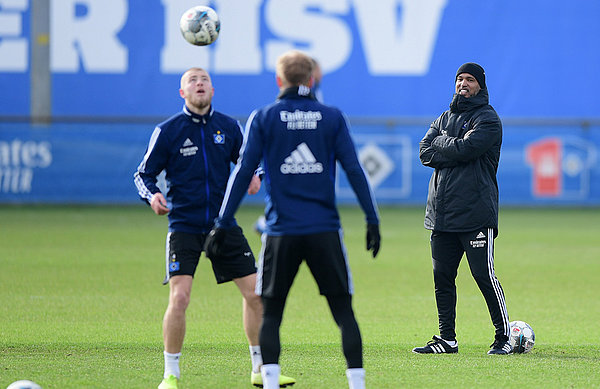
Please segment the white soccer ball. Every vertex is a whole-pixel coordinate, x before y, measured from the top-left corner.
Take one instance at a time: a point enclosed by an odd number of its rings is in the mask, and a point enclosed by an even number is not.
[[[513,353],[527,353],[531,351],[534,345],[535,341],[535,335],[533,330],[530,325],[523,321],[511,321],[510,324],[510,334],[509,341],[513,349]]]
[[[199,46],[204,46],[212,44],[218,38],[220,30],[220,22],[218,14],[211,8],[206,6],[195,6],[184,12],[180,20],[180,29],[183,36],[189,43]]]
[[[27,380],[21,380],[13,383],[8,386],[7,389],[43,389],[39,385],[34,382]]]

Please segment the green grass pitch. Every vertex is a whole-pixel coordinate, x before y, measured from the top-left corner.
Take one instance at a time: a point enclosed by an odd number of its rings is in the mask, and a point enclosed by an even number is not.
[[[428,232],[422,227],[423,208],[381,208],[383,247],[376,261],[365,250],[365,229],[363,215],[357,208],[343,207],[341,212],[355,285],[354,306],[363,337],[368,388],[489,388],[600,388],[600,209],[500,209],[500,234],[496,241],[495,268],[506,295],[510,319],[527,321],[536,332],[536,345],[529,355],[489,356],[485,354],[493,340],[493,330],[485,304],[469,272],[466,260],[461,263],[458,279],[457,333],[460,347],[458,355],[423,356],[411,353],[412,347],[423,345],[437,330]],[[92,388],[156,388],[162,377],[163,366],[161,324],[169,290],[161,284],[164,273],[164,244],[167,218],[155,216],[147,206],[126,207],[0,206],[0,389],[21,378],[36,381],[45,389]],[[188,326],[181,364],[183,388],[249,388],[249,353],[241,322],[241,297],[233,284],[216,286],[208,261],[203,257],[197,273],[188,314]],[[302,267],[290,294],[281,330],[282,346],[281,364],[284,374],[297,378],[296,388],[347,388],[338,330],[306,267]],[[242,207],[237,217],[256,253],[261,242],[250,226],[262,210],[257,207]]]

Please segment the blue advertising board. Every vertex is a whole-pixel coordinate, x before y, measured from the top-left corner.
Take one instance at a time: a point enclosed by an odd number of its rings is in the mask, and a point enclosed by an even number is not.
[[[453,90],[454,73],[461,64],[468,61],[480,62],[486,70],[492,104],[502,117],[599,118],[600,110],[596,97],[600,88],[599,65],[600,2],[584,0],[376,0],[216,0],[204,2],[219,13],[223,25],[217,43],[207,47],[196,47],[185,42],[178,29],[178,21],[184,10],[197,4],[197,0],[50,0],[50,30],[49,39],[52,98],[51,113],[56,117],[147,117],[166,116],[179,109],[182,102],[178,93],[180,73],[192,66],[201,66],[211,73],[216,90],[215,107],[231,115],[245,118],[256,107],[272,101],[277,93],[274,77],[275,58],[284,51],[293,48],[304,50],[320,62],[325,75],[322,87],[326,102],[339,106],[351,117],[436,117],[448,103]],[[32,0],[6,0],[0,3],[0,116],[26,116],[30,114],[31,45],[36,38],[30,34]]]
[[[0,203],[110,203],[125,204],[139,202],[137,191],[133,183],[133,175],[144,154],[153,126],[141,124],[79,124],[71,123],[34,126],[23,123],[0,123]],[[566,126],[505,125],[498,179],[501,205],[571,205],[600,206],[600,125],[582,128]],[[418,143],[428,128],[428,124],[419,125],[356,124],[351,128],[359,157],[369,177],[379,204],[424,205],[432,169],[422,166],[418,156]],[[356,203],[355,197],[341,169],[336,185],[339,203]],[[263,203],[262,192],[255,196],[246,196],[246,202]]]
[[[32,0],[0,0],[0,203],[128,203],[138,201],[131,177],[144,152],[153,124],[181,110],[182,101],[178,93],[180,74],[193,65],[209,70],[215,87],[214,108],[236,117],[245,119],[253,109],[273,101],[278,92],[273,75],[276,57],[288,49],[302,49],[319,61],[325,75],[321,87],[325,102],[339,107],[350,117],[358,150],[380,203],[423,204],[431,171],[418,163],[418,144],[430,121],[447,108],[452,96],[455,71],[463,62],[474,61],[484,65],[491,103],[505,122],[502,158],[498,175],[502,203],[520,205],[600,205],[600,176],[598,159],[600,110],[596,93],[600,90],[598,37],[600,33],[600,2],[583,0],[518,1],[512,0],[215,0],[203,2],[217,10],[223,26],[217,42],[207,48],[188,45],[177,29],[183,11],[198,4],[196,0],[65,0],[49,2],[49,36],[31,36]],[[31,98],[36,96],[31,49],[46,41],[49,49],[52,125],[32,125],[22,119],[31,115]],[[340,174],[337,193],[341,202],[355,201],[344,175]],[[261,202],[260,196],[246,200]]]

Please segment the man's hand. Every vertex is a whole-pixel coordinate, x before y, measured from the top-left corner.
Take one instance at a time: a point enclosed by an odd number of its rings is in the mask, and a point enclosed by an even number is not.
[[[204,250],[207,257],[212,259],[220,255],[222,243],[224,242],[227,232],[224,228],[213,228],[209,233],[205,241]]]
[[[167,214],[170,210],[167,206],[167,203],[162,193],[160,192],[156,192],[152,197],[152,199],[150,205],[154,212],[158,215],[163,215]]]
[[[261,180],[258,175],[253,175],[249,186],[247,191],[249,195],[257,194],[261,187]]]
[[[379,224],[367,224],[366,245],[366,250],[372,250],[373,259],[375,258],[380,248],[380,241],[381,241],[379,229]]]

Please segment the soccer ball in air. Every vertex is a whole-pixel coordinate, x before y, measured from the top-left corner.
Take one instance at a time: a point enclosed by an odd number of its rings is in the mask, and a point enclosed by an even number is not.
[[[535,335],[533,330],[530,325],[525,322],[521,321],[511,321],[510,324],[510,334],[509,341],[513,349],[513,353],[528,353],[533,348],[535,341]]]
[[[180,20],[180,29],[183,36],[189,43],[199,46],[204,46],[212,44],[218,37],[220,30],[220,22],[218,14],[211,8],[206,6],[195,6],[184,12]]]
[[[8,386],[7,389],[43,389],[39,385],[31,381],[27,380],[21,380],[13,383]]]

